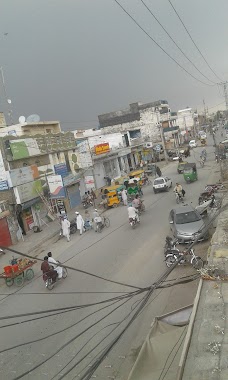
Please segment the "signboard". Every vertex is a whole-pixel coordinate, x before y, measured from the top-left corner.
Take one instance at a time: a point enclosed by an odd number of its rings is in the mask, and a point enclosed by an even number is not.
[[[35,181],[23,184],[18,186],[14,188],[15,197],[17,202],[17,204],[21,204],[31,200],[38,197],[39,193],[43,193],[42,185],[40,180],[35,180]]]
[[[34,156],[47,153],[70,149],[75,149],[75,143],[74,134],[71,132],[65,132],[67,133],[54,134],[56,135],[49,134],[42,136],[38,136],[31,138],[17,139],[9,141],[12,154],[13,158],[16,159],[25,158],[30,156]]]
[[[68,175],[68,172],[66,163],[60,163],[55,165],[54,166],[54,170],[56,175],[61,175],[63,177]]]
[[[9,174],[11,182],[12,187],[21,185],[29,182],[33,182],[34,179],[33,174],[32,168],[29,166],[25,167],[22,167],[18,169],[9,170]]]
[[[65,190],[63,186],[63,183],[61,175],[51,175],[47,177],[49,187],[51,198],[55,198],[57,199],[61,198],[65,198]]]
[[[95,154],[97,155],[106,153],[110,152],[110,148],[109,143],[101,143],[103,144],[99,144],[94,146]]]
[[[28,157],[36,155],[39,155],[43,152],[41,152],[37,143],[36,139],[32,138],[28,138],[24,139],[10,140],[10,146],[13,158],[14,159],[19,159]]]
[[[5,170],[3,158],[1,151],[0,152],[0,181],[5,181],[7,179],[7,175]]]
[[[9,181],[4,180],[2,181],[0,181],[0,191],[8,190],[9,189],[8,182]]]
[[[85,175],[84,179],[87,190],[91,190],[89,189],[95,188],[94,177],[92,176],[88,176],[90,175],[86,176]]]

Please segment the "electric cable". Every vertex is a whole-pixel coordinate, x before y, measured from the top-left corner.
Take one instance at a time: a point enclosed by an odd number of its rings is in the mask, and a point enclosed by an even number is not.
[[[180,21],[184,28],[191,40],[194,45],[198,51],[205,62],[209,68],[217,78],[221,81],[223,80],[215,73],[215,72],[211,67],[208,62],[204,56],[201,51],[196,44],[187,28],[181,18],[179,14],[174,6],[171,1],[172,0],[168,0],[172,8]]]
[[[40,341],[42,341],[49,338],[59,334],[75,326],[84,321],[88,318],[97,313],[107,308],[112,306],[118,302],[120,302],[120,300],[116,300],[118,301],[114,301],[112,304],[108,305],[105,306],[100,309],[93,312],[82,318],[78,321],[62,329],[50,334],[40,338],[27,342],[26,342],[12,346],[2,350],[0,350],[0,354],[11,350],[20,347],[30,344],[36,343]]]
[[[137,290],[139,291],[128,293],[130,294],[115,297],[105,300],[89,304],[75,305],[56,309],[52,309],[39,311],[34,312],[24,313],[0,317],[0,320],[11,319],[29,316],[35,315],[39,315],[48,313],[61,311],[74,309],[78,309],[80,310],[88,307],[95,306],[108,302],[114,301],[117,300],[121,300],[139,294],[148,290],[148,288],[144,288],[146,289]]]
[[[75,336],[65,343],[60,347],[52,354],[50,355],[40,363],[36,365],[32,368],[20,375],[15,378],[14,380],[18,380],[29,374],[32,370],[33,371],[41,366],[51,359],[66,347],[82,335],[96,325],[113,313],[131,299],[127,299],[120,305],[119,305],[97,321],[92,324],[79,333]]]
[[[154,44],[158,47],[173,61],[183,70],[190,76],[197,81],[205,85],[210,86],[214,86],[213,84],[209,84],[202,81],[196,77],[192,74],[186,69],[174,58],[153,38],[136,20],[133,16],[131,16],[129,12],[116,0],[114,0],[119,7],[124,11],[139,28],[148,36],[150,40],[152,40]]]
[[[104,327],[90,338],[80,349],[72,359],[56,374],[55,375],[51,380],[52,380],[60,374],[76,357],[83,349],[93,338],[95,336],[104,329],[113,325],[116,325],[109,334],[104,337],[96,346],[80,359],[76,364],[77,365],[81,363],[86,357],[90,355],[90,353],[94,351],[110,334],[117,328],[129,317],[134,310],[136,308],[135,306],[133,310],[132,308],[131,310],[121,321],[110,324]],[[66,376],[68,372],[62,376]],[[86,365],[85,369],[87,367]],[[144,295],[143,298],[145,297]],[[82,371],[84,370],[83,368]]]
[[[141,2],[148,11],[161,27],[171,40],[178,49],[184,56],[193,66],[202,76],[210,82],[216,85],[216,82],[215,82],[211,80],[200,70],[198,68],[194,63],[185,53],[182,49],[176,42],[167,30],[161,23],[159,20],[152,11],[149,7],[144,1],[145,0],[140,0]]]
[[[88,370],[82,378],[83,379],[89,379],[90,377],[95,371],[107,355],[112,349],[122,336],[125,332],[131,325],[137,317],[141,311],[147,303],[150,297],[153,292],[157,287],[173,270],[176,266],[180,260],[179,258],[174,265],[166,270],[150,288],[147,292],[136,312],[135,312],[133,316],[122,331],[120,333],[110,344],[101,356],[94,365],[92,365],[91,369]],[[75,365],[71,367],[70,371],[75,368],[76,364]],[[86,376],[89,375],[89,377]]]
[[[98,275],[80,269],[60,264],[62,263],[57,264],[61,267],[64,267],[70,270],[85,274],[90,276],[93,277],[109,282],[124,286],[129,287],[136,289],[142,289],[142,288],[128,284],[112,280],[108,279]],[[8,247],[0,247],[1,248],[9,251],[15,253],[24,257],[27,257],[34,260],[34,259],[35,258],[30,255],[20,252]],[[43,261],[43,259],[37,258],[35,259],[38,261],[44,262]],[[89,247],[85,248],[88,249],[88,248]],[[119,226],[118,228],[120,228]]]
[[[58,379],[60,380],[64,379],[66,375],[67,375],[79,364],[98,347],[107,337],[107,336],[104,338],[97,344],[86,354],[71,367]],[[117,328],[125,321],[126,317],[121,321],[117,323],[119,324],[116,326],[115,327],[112,332]],[[131,310],[128,315],[127,318],[129,317],[134,310]],[[144,296],[142,300],[141,301],[146,297]]]

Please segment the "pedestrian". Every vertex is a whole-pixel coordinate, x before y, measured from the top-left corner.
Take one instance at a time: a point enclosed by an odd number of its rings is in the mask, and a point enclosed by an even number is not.
[[[161,177],[162,173],[159,167],[157,165],[156,167],[156,175],[157,173],[158,177]]]
[[[80,231],[80,235],[82,235],[82,233],[85,229],[84,228],[84,221],[80,213],[76,211],[75,213],[76,215],[76,219],[77,229]]]
[[[127,192],[125,188],[121,191],[121,195],[124,206],[127,206],[128,203]]]
[[[61,224],[63,233],[63,237],[64,236],[66,237],[68,242],[70,241],[70,224],[69,220],[65,217],[63,218],[62,219]]]

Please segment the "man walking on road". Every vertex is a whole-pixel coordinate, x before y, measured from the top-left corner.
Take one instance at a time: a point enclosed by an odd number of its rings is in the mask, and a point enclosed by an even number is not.
[[[77,228],[80,232],[80,235],[82,235],[82,233],[84,230],[84,221],[80,213],[76,211],[75,214],[76,212],[76,220]]]
[[[124,206],[127,206],[127,200],[128,202],[127,193],[126,189],[123,189],[121,193],[121,195]]]
[[[61,222],[62,229],[63,233],[63,237],[64,236],[66,237],[68,242],[70,241],[70,223],[66,217],[64,217]]]

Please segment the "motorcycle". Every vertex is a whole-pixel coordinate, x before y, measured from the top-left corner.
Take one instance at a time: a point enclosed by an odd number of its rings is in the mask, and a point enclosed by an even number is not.
[[[88,197],[82,201],[82,204],[85,209],[86,209],[91,206],[93,206],[93,201],[89,198]]]
[[[183,202],[184,197],[183,193],[178,193],[176,190],[175,193],[176,203],[179,204],[182,200]]]
[[[141,222],[136,218],[138,217],[133,217],[135,218],[129,218],[129,223],[132,228],[132,229],[136,229],[135,228],[138,222],[139,223]]]
[[[199,206],[200,205],[205,201],[211,200],[213,195],[214,195],[214,190],[211,186],[209,189],[209,187],[205,190],[207,191],[202,192],[199,197],[198,202]]]
[[[204,263],[201,257],[195,255],[194,249],[192,247],[188,252],[182,251],[180,251],[176,248],[175,250],[171,250],[166,252],[165,257],[165,261],[166,265],[168,268],[175,264],[178,260],[178,265],[183,265],[189,262],[195,269],[200,269],[203,267]]]
[[[52,290],[57,282],[63,280],[61,279],[65,279],[68,275],[68,273],[67,268],[63,267],[62,268],[62,278],[58,279],[58,277],[56,281],[53,281],[52,277],[48,276],[48,272],[43,274],[43,279],[45,283],[45,287],[50,290]]]

